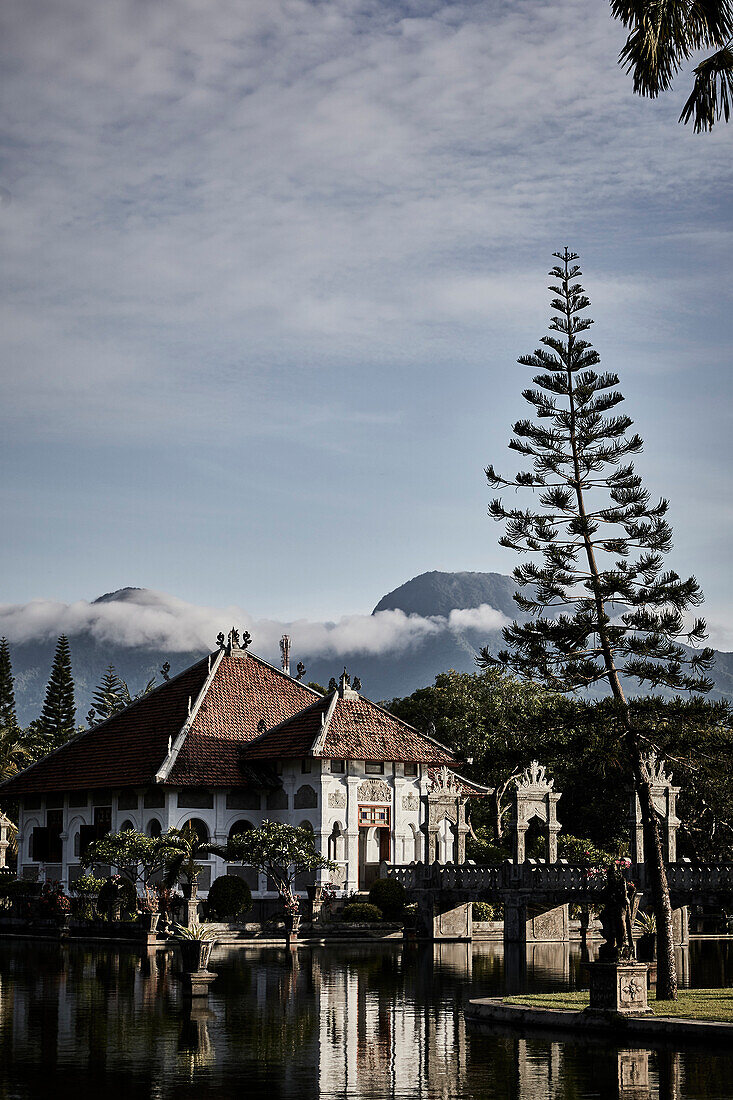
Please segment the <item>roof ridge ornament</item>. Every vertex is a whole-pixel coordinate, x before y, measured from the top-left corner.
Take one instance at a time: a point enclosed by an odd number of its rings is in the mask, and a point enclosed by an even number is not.
[[[443,765],[439,770],[432,780],[431,794],[446,794],[452,796],[459,795],[460,789],[456,775],[447,766]]]
[[[666,763],[664,759],[660,759],[654,750],[651,750],[645,754],[643,759],[649,774],[650,785],[653,787],[667,787],[672,785],[673,776],[666,773]]]
[[[246,651],[252,640],[251,635],[248,630],[243,630],[240,643],[240,632],[233,626],[226,637],[222,631],[217,636],[217,642],[220,649],[226,649],[228,654],[238,651]]]
[[[527,790],[548,792],[551,791],[554,785],[554,779],[548,778],[546,774],[546,769],[545,765],[541,765],[537,760],[533,760],[530,764],[515,781],[518,790],[529,791]]]
[[[355,699],[360,698],[359,693],[361,687],[361,683],[359,679],[355,677],[353,689],[351,685],[351,679],[345,666],[342,674],[339,680],[337,689],[340,699]]]

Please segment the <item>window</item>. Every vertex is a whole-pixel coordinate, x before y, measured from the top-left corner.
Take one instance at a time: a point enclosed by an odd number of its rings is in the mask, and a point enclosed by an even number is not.
[[[301,764],[301,774],[310,774],[312,767],[312,758],[303,758]]]
[[[122,824],[119,831],[122,832],[130,831],[134,831],[134,827],[133,823],[130,819],[126,819]]]
[[[418,773],[418,764],[415,762],[404,762],[404,773],[405,777],[417,777]]]
[[[151,838],[156,839],[160,837],[162,833],[162,827],[160,821],[154,817],[148,822],[147,829],[147,835]]]
[[[344,760],[334,760],[333,758],[330,762],[330,769],[331,773],[338,774],[343,774],[345,770],[345,764]]]
[[[138,793],[134,790],[126,790],[120,792],[118,795],[118,810],[137,810],[138,806]]]
[[[380,761],[365,761],[365,774],[370,775],[379,775],[384,774],[384,763]]]
[[[177,804],[179,808],[192,808],[196,809],[207,808],[211,809],[214,805],[214,800],[213,793],[207,790],[199,789],[189,789],[178,793],[177,798]]]
[[[390,827],[390,806],[379,806],[361,805],[358,807],[359,823],[360,826],[377,826]]]

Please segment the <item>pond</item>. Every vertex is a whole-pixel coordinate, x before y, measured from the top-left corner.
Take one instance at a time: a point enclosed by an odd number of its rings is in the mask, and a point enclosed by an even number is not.
[[[416,948],[360,944],[301,947],[293,954],[280,947],[216,949],[210,965],[219,973],[206,1007],[188,1009],[182,997],[175,955],[162,949],[149,954],[87,946],[5,941],[0,944],[0,1097],[4,1100],[93,1098],[101,1100],[181,1100],[204,1096],[225,1100],[328,1100],[406,1098],[485,1100],[584,1100],[622,1097],[626,1100],[733,1100],[733,1051],[694,1048],[629,1051],[605,1042],[558,1042],[536,1035],[501,1034],[466,1023],[461,1007],[469,997],[498,994],[506,990],[548,990],[572,987],[580,980],[580,948],[549,945],[528,948],[525,957],[505,957],[502,944],[449,945]],[[697,987],[733,983],[733,944],[718,940],[695,943],[680,959],[686,983]]]

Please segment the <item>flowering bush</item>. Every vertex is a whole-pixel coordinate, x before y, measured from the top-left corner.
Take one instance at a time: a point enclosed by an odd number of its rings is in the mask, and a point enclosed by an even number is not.
[[[38,903],[42,916],[53,919],[63,919],[71,910],[71,901],[64,893],[63,887],[60,882],[44,883]]]

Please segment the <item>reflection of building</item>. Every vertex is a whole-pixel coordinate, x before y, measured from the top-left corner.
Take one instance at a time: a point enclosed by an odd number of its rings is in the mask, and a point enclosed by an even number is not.
[[[439,945],[413,959],[417,973],[410,975],[403,955],[401,973],[395,982],[385,981],[380,958],[367,951],[339,960],[339,964],[321,971],[318,989],[320,1009],[320,1051],[318,1071],[319,1094],[324,1096],[363,1097],[430,1097],[455,1095],[456,1082],[466,1080],[467,1042],[464,1014],[454,1012],[451,1005],[439,1008],[435,989],[430,997],[431,986],[437,971],[465,983],[470,977],[470,946],[462,944]],[[427,999],[419,1005],[411,979]]]
[[[133,828],[153,836],[191,822],[204,839],[221,843],[268,818],[310,828],[321,851],[337,862],[336,883],[348,891],[370,886],[382,861],[407,862],[420,859],[462,862],[465,857],[465,801],[475,789],[447,769],[455,760],[447,748],[392,716],[351,687],[347,673],[324,697],[250,653],[233,630],[218,650],[113,717],[86,732],[4,784],[5,796],[20,801],[18,873],[27,879],[44,878],[70,884],[81,872],[80,857],[89,842],[107,832]],[[232,872],[246,878],[256,897],[272,896],[267,881],[251,869],[229,867],[212,856],[198,883],[204,893],[215,875]]]

